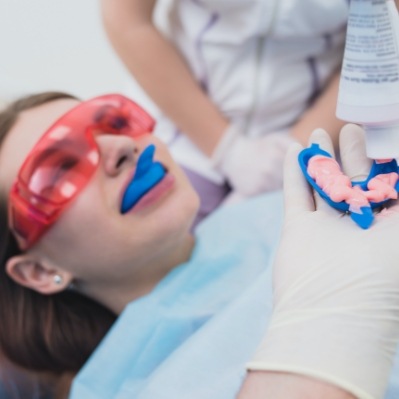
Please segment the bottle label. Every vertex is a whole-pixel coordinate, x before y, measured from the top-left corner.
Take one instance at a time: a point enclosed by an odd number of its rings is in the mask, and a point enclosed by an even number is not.
[[[339,98],[339,103],[355,106],[381,106],[399,104],[399,16],[395,3],[391,0],[351,0],[344,58],[341,75]]]

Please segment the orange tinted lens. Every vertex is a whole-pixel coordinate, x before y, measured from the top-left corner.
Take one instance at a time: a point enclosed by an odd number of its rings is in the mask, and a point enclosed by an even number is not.
[[[77,195],[90,179],[97,167],[99,160],[99,152],[92,134],[121,134],[133,137],[153,131],[155,122],[147,113],[131,100],[119,95],[105,95],[82,103],[64,115],[47,130],[28,156],[21,168],[17,180],[14,184],[10,198],[10,227],[20,233],[21,242],[25,242],[24,247],[31,245],[59,216],[64,206]]]
[[[71,137],[67,140],[42,142],[44,150],[36,152],[36,156],[30,157],[21,171],[20,178],[30,193],[43,199],[46,198],[55,203],[61,203],[70,198],[86,183],[94,171],[98,163],[99,155],[96,146],[83,138],[84,134],[80,132],[80,137]]]

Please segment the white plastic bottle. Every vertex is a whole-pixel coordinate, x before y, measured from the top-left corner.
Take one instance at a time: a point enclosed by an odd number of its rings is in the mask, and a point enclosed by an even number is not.
[[[365,128],[367,156],[373,159],[390,159],[399,157],[399,13],[393,0],[351,0],[345,50],[338,97],[337,112],[337,117],[345,121],[361,124]]]

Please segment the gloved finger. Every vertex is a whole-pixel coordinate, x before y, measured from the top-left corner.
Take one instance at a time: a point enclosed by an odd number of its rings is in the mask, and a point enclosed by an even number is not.
[[[303,148],[300,144],[294,143],[289,149],[286,156],[284,164],[284,191],[285,213],[286,221],[305,212],[310,212],[315,210],[315,206],[312,191],[301,170],[298,161],[298,154]]]
[[[340,150],[343,172],[354,181],[363,181],[368,175],[372,165],[372,160],[367,158],[364,137],[364,131],[360,126],[353,124],[347,124],[341,129],[340,138]]]
[[[330,135],[323,129],[320,128],[313,131],[309,139],[309,143],[315,143],[319,144],[320,148],[328,152],[334,157],[335,153],[334,152],[334,147]],[[316,205],[316,209],[327,212],[331,211],[331,206],[316,192],[314,192],[314,200]]]
[[[333,145],[332,140],[330,136],[327,131],[321,128],[318,128],[313,131],[310,136],[309,141],[309,145],[313,143],[315,143],[319,144],[320,148],[326,151],[332,155],[335,158],[334,146]]]

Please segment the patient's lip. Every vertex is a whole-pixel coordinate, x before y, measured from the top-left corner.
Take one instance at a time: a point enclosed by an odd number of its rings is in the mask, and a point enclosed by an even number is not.
[[[163,179],[158,183],[149,191],[133,206],[129,212],[139,212],[151,206],[160,200],[171,190],[172,190],[175,184],[175,177],[168,172]]]

